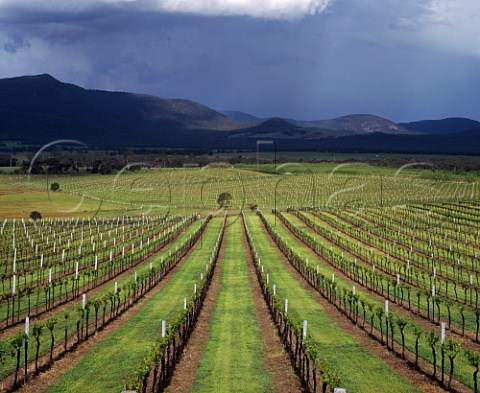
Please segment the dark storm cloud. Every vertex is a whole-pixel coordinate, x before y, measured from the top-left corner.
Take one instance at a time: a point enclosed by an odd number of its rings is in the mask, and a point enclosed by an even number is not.
[[[411,120],[428,117],[435,118],[457,115],[480,118],[479,102],[480,34],[476,0],[462,0],[463,7],[450,7],[448,0],[398,1],[393,0],[281,1],[252,2],[236,0],[222,2],[174,0],[150,1],[47,1],[34,7],[26,0],[0,0],[0,77],[49,72],[59,79],[92,88],[141,92],[167,97],[189,98],[219,109],[239,109],[263,116],[275,115],[314,119],[361,112],[374,113],[397,120]]]
[[[143,14],[133,8],[128,10],[121,7],[107,5],[102,6],[73,13],[65,10],[54,10],[42,9],[38,10],[25,8],[11,9],[0,12],[0,21],[4,32],[12,31],[44,39],[53,43],[63,43],[65,44],[79,42],[93,35],[100,34],[125,31],[126,26],[130,29],[136,25],[130,22]]]
[[[30,44],[25,38],[17,37],[12,37],[11,41],[4,43],[3,48],[4,51],[9,53],[10,54],[14,54],[18,51],[22,49],[26,49],[30,48]]]

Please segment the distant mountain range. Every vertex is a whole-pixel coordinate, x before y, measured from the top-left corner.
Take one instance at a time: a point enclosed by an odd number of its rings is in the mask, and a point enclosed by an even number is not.
[[[221,113],[230,118],[237,121],[244,122],[248,122],[257,123],[262,122],[266,120],[268,120],[268,118],[260,118],[250,114],[244,112],[232,110],[224,110],[226,111],[221,111]]]
[[[406,134],[410,133],[407,129],[391,121],[374,115],[364,114],[357,114],[355,115],[349,115],[333,119],[308,121],[285,118],[284,120],[294,126],[305,128],[309,128],[334,131],[342,131],[342,133],[327,135],[328,136],[340,136],[345,135],[345,131],[349,134],[367,134],[377,132],[400,134]],[[259,118],[244,112],[227,110],[220,112],[234,120],[242,122],[259,123],[269,120],[268,118]]]
[[[350,115],[328,120],[309,121],[276,118],[262,119],[246,113],[235,111],[225,111],[221,113],[198,103],[181,99],[165,99],[147,95],[86,89],[59,81],[48,74],[42,75],[0,79],[0,141],[20,141],[25,144],[40,145],[59,139],[77,139],[92,147],[105,148],[134,147],[148,148],[227,149],[256,149],[256,140],[263,139],[274,140],[278,149],[295,150],[393,151],[480,154],[480,122],[463,118],[454,118],[397,124],[387,119],[367,114]]]
[[[463,132],[478,128],[480,128],[480,122],[465,118],[455,117],[439,120],[429,120],[407,123],[399,123],[398,125],[412,132],[427,134],[447,134]]]
[[[0,80],[0,139],[20,140],[27,143],[44,143],[51,140],[70,138],[78,139],[88,144],[99,146],[127,146],[170,145],[179,143],[185,138],[196,137],[202,131],[227,131],[249,126],[231,119],[210,108],[191,101],[179,99],[163,99],[148,95],[84,89],[74,85],[63,83],[46,74],[44,75],[13,78]]]
[[[317,128],[327,130],[348,131],[352,134],[368,134],[378,132],[389,134],[452,134],[470,130],[480,128],[480,122],[466,118],[459,117],[455,117],[438,120],[428,120],[406,123],[395,123],[389,120],[374,115],[362,114],[355,114],[327,120],[317,120],[309,121],[286,118],[284,120],[295,126],[306,128]],[[220,112],[235,121],[244,122],[257,123],[269,120],[268,118],[260,118],[250,114],[239,111],[227,110]]]

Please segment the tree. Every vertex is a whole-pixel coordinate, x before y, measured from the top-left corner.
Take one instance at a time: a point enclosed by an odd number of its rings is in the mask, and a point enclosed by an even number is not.
[[[37,211],[32,211],[30,214],[30,218],[35,221],[37,220],[41,220],[42,218],[41,213]]]
[[[220,194],[217,200],[217,203],[223,208],[228,207],[228,203],[231,201],[232,197],[232,196],[230,193],[224,192]]]
[[[55,182],[52,182],[50,186],[50,190],[54,192],[58,191],[60,188],[60,187],[59,183]]]

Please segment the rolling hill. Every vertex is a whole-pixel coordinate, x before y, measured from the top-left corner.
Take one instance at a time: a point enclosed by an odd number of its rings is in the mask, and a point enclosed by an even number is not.
[[[223,114],[228,117],[232,119],[240,122],[244,122],[259,123],[268,119],[259,118],[255,116],[241,111],[230,110],[226,110],[224,111],[219,111]]]
[[[459,133],[473,129],[480,128],[480,122],[466,118],[456,117],[439,120],[427,120],[408,123],[400,123],[399,126],[416,133],[433,134],[438,134]]]
[[[389,134],[407,134],[411,132],[389,120],[381,117],[369,114],[352,114],[354,115],[349,115],[327,120],[307,121],[292,120],[286,119],[289,121],[301,127],[312,127],[340,131],[349,131],[356,134],[370,134],[379,132]]]
[[[340,136],[358,134],[369,134],[379,132],[390,134],[407,134],[411,133],[409,130],[387,119],[375,115],[365,114],[353,114],[332,119],[324,120],[317,120],[309,121],[286,118],[282,119],[294,126],[313,129],[336,131],[343,131],[336,133],[328,133],[328,136]],[[263,122],[269,119],[262,119],[244,112],[230,110],[221,112],[233,120],[243,122]]]
[[[255,150],[258,140],[273,140],[279,150],[324,150],[442,153],[461,154],[480,154],[480,123],[467,119],[455,118],[438,121],[415,122],[398,125],[391,121],[374,115],[351,115],[329,120],[304,121],[275,118],[264,120],[242,113],[226,113],[234,119],[205,106],[188,100],[159,98],[149,95],[84,89],[74,85],[60,82],[48,74],[43,75],[0,79],[0,147],[2,141],[19,141],[25,144],[38,146],[60,139],[75,139],[83,142],[91,148],[152,148],[213,150],[218,149],[236,149]],[[446,133],[453,130],[459,131],[455,133]],[[469,131],[472,126],[478,128]]]
[[[0,139],[9,140],[20,140],[27,143],[43,143],[57,139],[80,139],[84,142],[93,145],[105,145],[142,146],[154,144],[172,144],[179,143],[194,130],[204,130],[208,132],[227,131],[245,127],[245,123],[237,122],[205,106],[191,101],[179,99],[164,99],[148,95],[94,90],[87,90],[71,84],[62,83],[48,74],[5,79],[0,80]]]

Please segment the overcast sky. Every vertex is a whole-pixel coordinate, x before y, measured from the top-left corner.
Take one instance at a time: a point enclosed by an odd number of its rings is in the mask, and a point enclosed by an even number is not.
[[[278,116],[302,119],[324,119],[354,113],[372,113],[397,121],[407,121],[462,116],[480,120],[480,0],[8,0],[0,0],[0,77],[49,73],[58,79],[88,88],[147,93],[168,98],[187,98],[220,110],[235,109],[261,116]]]

